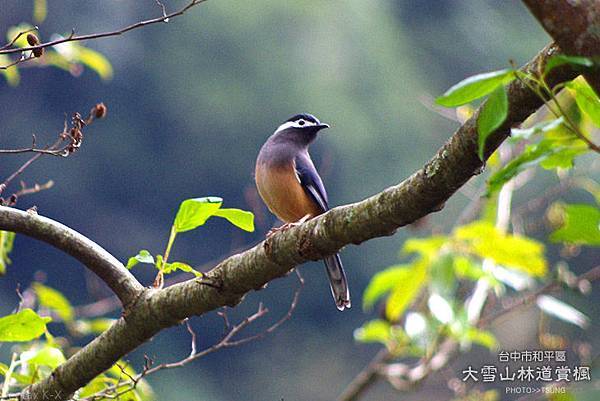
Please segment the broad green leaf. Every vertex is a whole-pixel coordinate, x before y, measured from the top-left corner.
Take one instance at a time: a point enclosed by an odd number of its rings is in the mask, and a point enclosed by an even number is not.
[[[221,208],[216,211],[213,215],[227,219],[229,222],[245,231],[252,232],[254,231],[254,217],[253,213],[246,211],[238,209],[228,208]]]
[[[562,242],[593,246],[600,246],[600,209],[596,206],[581,204],[571,204],[564,207],[564,221],[562,227],[552,233],[550,237],[551,241],[558,242]]]
[[[448,237],[439,235],[441,236],[433,236],[425,238],[412,238],[405,241],[402,249],[402,253],[405,254],[417,253],[424,257],[431,258],[437,255],[444,244],[448,241]]]
[[[470,102],[485,96],[496,90],[498,86],[502,86],[512,81],[515,77],[513,69],[505,69],[497,71],[475,75],[465,79],[452,87],[441,96],[436,99],[436,103],[446,107],[456,107]]]
[[[154,264],[155,262],[153,257],[148,250],[140,250],[137,255],[129,258],[126,266],[127,270],[132,268],[139,263],[141,263]]]
[[[470,252],[478,256],[483,259],[487,258],[491,259],[496,263],[504,266],[521,270],[531,275],[540,277],[545,275],[547,271],[547,263],[544,257],[544,245],[537,241],[526,237],[502,233],[496,229],[493,225],[488,222],[477,221],[471,224],[457,228],[455,231],[455,237],[459,240],[464,241]]]
[[[478,139],[478,150],[479,156],[483,161],[485,145],[488,136],[501,126],[506,119],[508,112],[508,98],[503,86],[499,85],[490,95],[484,105],[477,119]]]
[[[34,0],[33,18],[36,23],[40,23],[44,21],[46,19],[47,13],[47,1],[45,0]]]
[[[43,285],[39,283],[34,283],[33,288],[37,295],[40,306],[53,310],[64,322],[71,322],[74,317],[74,312],[70,303],[62,293],[52,288]]]
[[[555,129],[564,124],[565,121],[563,116],[552,120],[548,120],[542,121],[538,123],[531,127],[522,129],[515,128],[511,129],[511,141],[516,142],[521,140],[525,140],[529,139],[535,135],[542,134]]]
[[[178,270],[191,273],[195,275],[196,277],[200,277],[204,274],[196,270],[191,266],[185,263],[181,262],[171,262],[173,263],[168,263],[164,264],[163,269],[164,274],[169,274],[173,272]]]
[[[42,347],[34,347],[31,349],[22,353],[20,357],[21,361],[31,364],[39,365],[43,366],[47,366],[54,369],[66,361],[66,359],[63,353],[60,349],[46,344]]]
[[[536,301],[537,306],[546,313],[567,322],[578,326],[582,328],[588,327],[590,320],[588,317],[573,307],[549,295],[540,295]]]
[[[15,234],[14,232],[0,231],[0,276],[5,274],[7,265],[11,263],[11,261],[8,255],[12,250],[14,242]]]
[[[411,272],[410,265],[395,265],[375,274],[369,283],[363,295],[363,308],[366,310],[370,309],[378,299],[388,293],[397,285],[401,285],[406,281],[411,279],[410,274]]]
[[[39,337],[46,331],[46,324],[52,320],[48,317],[41,317],[31,309],[24,309],[17,313],[0,318],[0,342],[25,342],[30,341]]]
[[[177,213],[174,224],[177,233],[192,230],[204,224],[222,205],[222,198],[216,197],[204,197],[202,198],[198,198],[188,199],[182,202]]]
[[[429,268],[430,276],[430,291],[438,294],[448,299],[452,298],[456,287],[456,276],[453,267],[453,257],[449,254],[444,254],[437,258],[433,259]]]
[[[409,275],[410,279],[401,281],[402,282],[395,286],[387,300],[386,307],[386,317],[393,322],[400,318],[406,309],[418,294],[420,290],[425,283],[427,275],[427,269],[428,263],[426,258],[421,258],[413,264],[409,270]]]
[[[377,319],[368,322],[359,328],[354,331],[354,339],[359,342],[368,343],[376,342],[386,344],[392,339],[391,330],[391,324],[383,320]]]
[[[13,66],[6,69],[0,70],[0,72],[4,77],[9,85],[14,87],[18,85],[20,81],[20,75],[19,70],[17,66]],[[0,57],[0,65],[5,66],[12,62],[8,56],[1,54]]]
[[[567,83],[567,88],[573,92],[577,104],[581,111],[589,117],[595,126],[600,127],[600,100],[594,91],[584,79],[577,79]]]
[[[546,75],[553,69],[560,66],[567,64],[574,66],[587,67],[592,67],[594,64],[590,58],[578,56],[569,56],[561,54],[558,54],[551,57],[547,62],[544,68],[544,75]]]
[[[79,45],[75,48],[77,48],[77,52],[75,58],[77,61],[85,65],[96,72],[102,80],[110,80],[113,76],[113,70],[112,66],[109,61],[105,56],[98,52],[89,48]]]

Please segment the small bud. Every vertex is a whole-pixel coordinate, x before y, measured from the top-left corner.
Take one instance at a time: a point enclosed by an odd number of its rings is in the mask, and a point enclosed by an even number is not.
[[[31,33],[28,33],[26,39],[27,37],[27,41],[30,46],[35,46],[39,44],[40,43],[38,37],[35,35]]]
[[[107,112],[107,107],[103,104],[105,103],[100,103],[96,105],[93,110],[93,114],[95,118],[104,118]]]
[[[27,41],[30,46],[35,46],[40,44],[40,42],[37,36],[31,33],[30,32],[27,36]],[[33,55],[38,58],[42,56],[44,52],[44,48],[38,48],[32,50]]]

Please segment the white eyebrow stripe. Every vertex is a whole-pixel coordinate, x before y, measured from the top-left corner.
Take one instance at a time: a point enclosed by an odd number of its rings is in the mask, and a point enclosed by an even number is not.
[[[282,124],[276,129],[274,133],[277,133],[291,127],[298,128],[302,128],[308,126],[314,126],[319,124],[318,122],[314,122],[306,120],[302,120],[306,122],[305,123],[304,125],[299,125],[298,123],[299,119],[298,121],[289,121]]]

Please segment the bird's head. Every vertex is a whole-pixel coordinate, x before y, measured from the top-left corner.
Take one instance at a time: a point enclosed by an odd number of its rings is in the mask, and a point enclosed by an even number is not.
[[[295,115],[287,120],[277,128],[273,136],[277,136],[283,138],[294,141],[294,142],[307,145],[315,139],[318,132],[323,129],[329,128],[329,125],[325,123],[321,123],[315,116],[307,113],[304,113]]]

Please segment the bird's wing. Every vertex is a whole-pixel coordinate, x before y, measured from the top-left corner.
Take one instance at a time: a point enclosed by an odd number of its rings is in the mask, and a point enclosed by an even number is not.
[[[323,212],[329,210],[327,193],[324,186],[321,178],[308,154],[300,154],[295,159],[295,168],[301,185],[311,199],[317,203]]]

